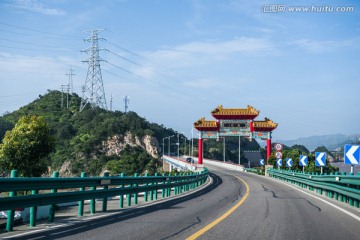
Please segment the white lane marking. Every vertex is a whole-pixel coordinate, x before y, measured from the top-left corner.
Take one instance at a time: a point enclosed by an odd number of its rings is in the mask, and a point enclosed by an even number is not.
[[[270,178],[271,179],[274,181],[284,184],[297,190],[305,194],[313,197],[335,208],[350,216],[359,221],[360,221],[360,217],[338,206],[323,199],[317,196],[304,191],[296,187],[284,182]]]

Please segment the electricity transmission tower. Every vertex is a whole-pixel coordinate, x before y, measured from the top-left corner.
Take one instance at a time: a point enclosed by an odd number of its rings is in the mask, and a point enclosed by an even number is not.
[[[110,111],[112,111],[113,95],[111,93],[110,104]]]
[[[68,85],[69,85],[70,94],[74,93],[73,92],[73,81],[72,76],[76,75],[74,74],[73,73],[74,69],[73,71],[71,64],[69,70],[70,73],[64,75],[70,76],[69,77],[69,81]]]
[[[61,107],[63,110],[64,106],[63,100],[64,102],[63,96],[64,92],[68,95],[66,95],[67,97],[66,104],[67,102],[66,107],[68,110],[69,106],[69,87],[70,89],[69,85],[61,85],[61,93],[62,91],[61,98]]]
[[[128,110],[128,106],[130,102],[130,100],[129,96],[126,96],[122,99],[124,100],[125,108],[125,112],[126,114]]]
[[[107,109],[104,87],[103,83],[102,78],[100,63],[102,60],[99,55],[99,51],[105,49],[99,49],[98,40],[105,40],[102,38],[98,38],[98,33],[103,30],[91,30],[91,36],[84,40],[91,43],[91,47],[83,51],[89,54],[91,56],[86,60],[82,62],[88,63],[88,70],[86,80],[82,90],[83,91],[83,95],[80,107],[80,111],[82,111],[88,103],[93,107],[98,106],[102,108]]]

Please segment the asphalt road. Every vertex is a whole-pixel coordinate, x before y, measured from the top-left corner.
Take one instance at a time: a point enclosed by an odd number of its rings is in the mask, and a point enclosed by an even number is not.
[[[191,195],[171,200],[162,204],[121,212],[113,215],[58,228],[22,236],[14,239],[145,239],[184,239],[188,238],[214,221],[220,222],[207,231],[203,230],[198,239],[298,239],[360,239],[360,211],[344,204],[340,206],[359,217],[356,219],[333,207],[315,198],[274,180],[248,173],[241,173],[209,167],[211,171],[212,183],[204,189]],[[228,213],[232,207],[234,211],[222,221],[218,220],[223,214]],[[237,176],[244,180],[249,187],[250,193],[246,194],[247,190],[246,186]]]

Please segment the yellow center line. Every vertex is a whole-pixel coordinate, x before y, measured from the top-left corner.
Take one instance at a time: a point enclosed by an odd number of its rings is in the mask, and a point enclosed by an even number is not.
[[[233,175],[231,175],[237,178],[241,181],[243,182],[246,187],[246,192],[240,202],[239,202],[229,210],[217,219],[212,222],[192,235],[185,239],[188,240],[194,240],[196,239],[212,228],[225,219],[239,207],[240,207],[247,198],[250,192],[250,189],[248,185],[244,180],[237,176]]]

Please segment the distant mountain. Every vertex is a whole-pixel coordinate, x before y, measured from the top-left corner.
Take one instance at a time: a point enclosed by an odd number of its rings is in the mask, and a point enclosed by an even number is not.
[[[315,149],[320,146],[324,146],[328,149],[331,150],[335,150],[340,147],[344,147],[344,144],[348,144],[353,143],[358,141],[360,135],[351,135],[349,136],[341,134],[334,134],[330,135],[325,135],[315,136],[305,137],[299,138],[295,140],[279,140],[278,142],[282,143],[288,146],[299,145],[303,145],[308,149],[311,151]]]

